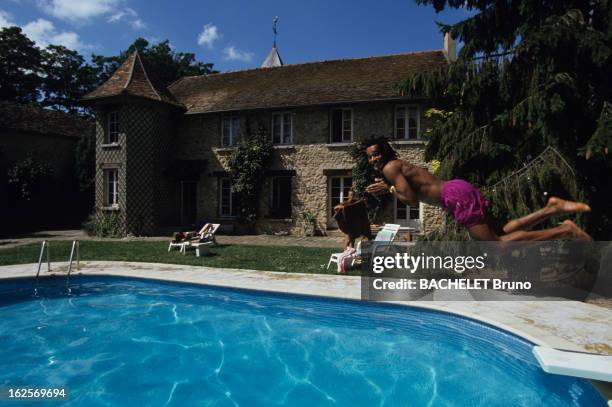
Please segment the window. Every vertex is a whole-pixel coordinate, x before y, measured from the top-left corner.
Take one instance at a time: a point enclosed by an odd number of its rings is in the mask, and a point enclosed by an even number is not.
[[[239,137],[240,131],[240,118],[236,116],[232,117],[227,117],[223,118],[222,123],[222,146],[233,146],[237,141]]]
[[[105,206],[110,207],[118,207],[118,169],[104,169],[104,202]]]
[[[239,205],[236,193],[232,191],[231,179],[227,178],[221,178],[219,182],[219,189],[220,193],[219,202],[219,208],[220,216],[227,217],[233,217],[238,216],[238,207]]]
[[[275,113],[272,117],[272,140],[274,144],[292,144],[292,113]]]
[[[119,121],[119,111],[111,111],[108,116],[108,143],[110,144],[114,143],[118,143],[119,139],[120,124]]]
[[[334,207],[348,198],[348,193],[352,186],[352,177],[330,177],[330,213],[330,219],[332,216]]]
[[[342,142],[352,142],[353,118],[353,114],[352,109],[334,109],[331,113],[331,143]]]
[[[420,119],[419,108],[416,106],[397,106],[395,112],[395,132],[394,139],[406,139],[413,140],[420,139]]]
[[[272,178],[272,189],[271,194],[270,215],[271,217],[290,218],[291,216],[292,203],[291,199],[292,191],[292,181],[291,177],[286,176],[284,177],[276,177]]]
[[[396,199],[395,206],[395,218],[396,222],[404,226],[412,227],[416,229],[421,229],[421,211],[419,205],[415,206],[405,205],[400,201]]]

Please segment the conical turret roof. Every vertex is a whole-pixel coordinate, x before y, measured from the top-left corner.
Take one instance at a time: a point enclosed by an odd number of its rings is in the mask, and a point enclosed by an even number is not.
[[[109,79],[93,91],[83,97],[83,101],[88,101],[124,95],[128,95],[147,99],[182,107],[185,107],[175,99],[163,86],[155,84],[147,73],[145,66],[138,52],[134,51],[126,60],[113,74]]]

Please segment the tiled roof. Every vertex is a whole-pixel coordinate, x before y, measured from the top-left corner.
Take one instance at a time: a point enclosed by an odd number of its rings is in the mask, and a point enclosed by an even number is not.
[[[48,135],[56,135],[68,137],[79,138],[85,134],[93,132],[95,123],[63,112],[44,109],[28,105],[18,104],[4,101],[0,103],[0,129],[8,129],[18,131]]]
[[[93,91],[83,97],[84,101],[111,97],[123,95],[129,95],[162,102],[183,107],[174,98],[163,86],[155,85],[146,70],[140,55],[136,51],[128,57],[124,63],[117,69],[109,79]]]
[[[398,99],[400,96],[395,88],[398,83],[416,73],[435,69],[446,65],[447,61],[442,50],[395,55],[354,59],[325,61],[207,75],[187,77],[182,78],[169,86],[170,93],[187,108],[187,113],[201,113],[262,108],[277,108],[364,101]]]

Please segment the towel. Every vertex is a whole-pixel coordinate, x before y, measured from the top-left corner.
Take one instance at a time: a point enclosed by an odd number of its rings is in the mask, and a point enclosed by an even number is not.
[[[357,201],[344,202],[341,207],[333,216],[337,223],[339,228],[343,233],[347,234],[350,240],[353,240],[362,236],[371,239],[371,231],[367,208],[364,200],[355,200]]]

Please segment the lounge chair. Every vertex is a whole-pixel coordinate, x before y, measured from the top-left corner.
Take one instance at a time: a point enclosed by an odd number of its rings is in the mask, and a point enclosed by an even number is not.
[[[209,241],[215,244],[216,245],[217,243],[215,235],[219,228],[220,228],[221,224],[212,224],[212,228],[208,232],[204,232],[201,237],[199,241]]]
[[[216,244],[216,240],[215,235],[221,224],[214,224],[206,223],[199,232],[184,239],[178,242],[174,240],[170,242],[168,248],[168,253],[174,248],[178,247],[181,253],[186,254],[186,248],[191,246],[196,243],[212,242]],[[210,225],[213,225],[211,230]]]
[[[385,224],[381,230],[379,231],[374,240],[370,242],[374,252],[380,247],[384,247],[388,248],[392,243],[396,236],[400,228],[400,224]],[[344,253],[333,253],[330,257],[327,267],[328,270],[332,262],[338,264],[339,260]],[[359,241],[355,248],[356,252],[351,263],[351,268],[354,264],[356,259],[362,256],[361,241]]]
[[[212,228],[207,228],[205,225],[198,235],[193,238],[186,241],[182,248],[183,255],[186,255],[187,249],[194,248],[198,258],[203,254],[208,254],[210,245],[217,244],[216,240],[215,235],[221,224],[212,224]],[[204,231],[205,228],[209,229],[208,231]]]

